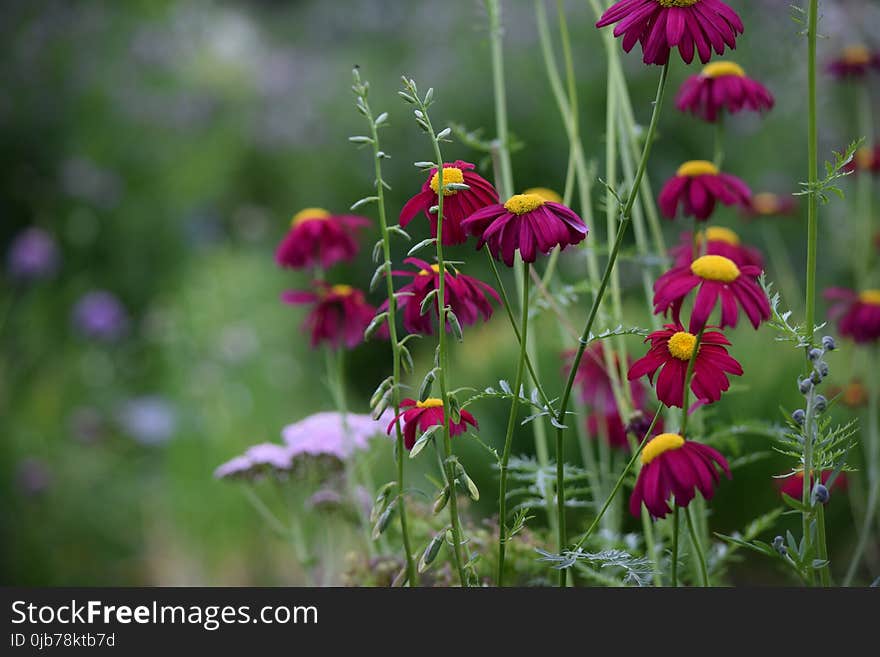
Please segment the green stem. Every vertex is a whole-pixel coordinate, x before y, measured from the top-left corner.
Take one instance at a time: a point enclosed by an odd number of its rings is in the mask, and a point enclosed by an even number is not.
[[[860,225],[860,230],[853,232],[856,239],[855,251],[858,255],[856,270],[856,283],[862,289],[868,286],[872,248],[874,241],[872,225],[873,221],[872,201],[874,182],[873,176],[870,171],[862,171],[857,173],[856,192],[857,212]],[[858,113],[858,122],[860,134],[866,141],[864,147],[873,149],[873,134],[872,101],[869,85],[859,84]]]
[[[523,381],[526,359],[526,348],[529,322],[528,315],[529,294],[530,286],[528,278],[528,267],[523,267],[524,274],[521,323],[520,350],[513,390],[513,394],[502,456],[500,464],[499,509],[499,551],[497,581],[499,587],[503,586],[504,567],[506,543],[508,539],[506,521],[507,471],[512,445],[513,433],[516,425],[519,396]]]
[[[725,123],[725,111],[722,109],[715,124],[714,135],[714,160],[713,162],[716,168],[721,169],[724,161],[724,145]]]
[[[823,561],[828,561],[828,557],[825,520],[824,513],[824,503],[818,503],[816,514],[818,550],[817,549],[818,558]],[[831,586],[829,566],[827,564],[819,570],[821,586],[826,588]]]
[[[501,8],[499,0],[486,0],[486,6],[489,22],[493,79],[493,87],[496,121],[496,128],[498,144],[499,164],[501,175],[499,190],[500,196],[505,199],[512,195],[514,187],[512,169],[509,148],[509,138],[503,56],[501,17]]]
[[[684,384],[683,397],[682,419],[680,432],[682,436],[686,436],[689,415],[688,411],[691,382],[694,371],[695,363],[700,347],[705,328],[702,328],[696,337],[693,353],[688,363]]]
[[[678,562],[679,540],[679,507],[674,504],[672,522],[673,524],[671,560],[671,587],[678,588]]]
[[[808,182],[811,192],[808,196],[808,242],[806,275],[807,279],[805,304],[806,312],[806,331],[809,344],[806,348],[807,354],[812,346],[814,335],[815,315],[816,277],[818,241],[818,198],[815,187],[818,183],[818,127],[817,104],[817,50],[818,28],[818,0],[810,0],[808,14],[808,29],[807,33],[808,47]],[[805,473],[805,482],[809,478]]]
[[[699,536],[696,530],[692,515],[692,511],[690,507],[685,507],[685,516],[692,546],[698,560],[701,578],[701,583],[703,587],[709,587],[710,585],[706,559]]]
[[[812,459],[814,438],[813,421],[815,388],[811,387],[807,395],[803,436],[804,440],[804,472],[802,488],[802,503],[804,507],[802,514],[802,527],[805,549],[808,551],[812,543],[811,521],[812,517],[811,489],[812,481]],[[814,583],[814,573],[810,570],[809,581]]]

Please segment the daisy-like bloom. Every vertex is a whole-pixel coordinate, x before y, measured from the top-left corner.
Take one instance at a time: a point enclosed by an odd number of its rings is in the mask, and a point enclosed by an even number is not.
[[[683,112],[688,112],[708,122],[716,122],[723,111],[733,115],[745,109],[755,112],[769,111],[775,104],[773,95],[760,83],[746,76],[742,67],[733,62],[726,61],[707,64],[700,74],[687,78],[679,91],[676,101],[677,108]]]
[[[829,63],[827,69],[829,73],[837,79],[856,78],[864,78],[872,68],[880,67],[880,53],[871,51],[868,47],[860,44],[849,46],[843,49],[838,56]]]
[[[487,244],[492,255],[509,266],[513,266],[515,253],[518,249],[524,262],[531,263],[536,261],[538,252],[548,254],[557,246],[563,249],[569,245],[578,244],[587,236],[588,229],[583,220],[573,211],[561,203],[546,200],[544,196],[536,193],[514,195],[503,204],[494,204],[475,212],[462,223],[462,228],[478,238],[478,250]]]
[[[751,202],[751,191],[742,180],[732,175],[720,172],[715,165],[707,161],[690,161],[681,165],[676,174],[664,186],[659,195],[658,202],[663,215],[669,219],[675,219],[680,205],[685,216],[693,216],[702,221],[706,221],[713,213],[718,201],[728,206],[748,207]]]
[[[844,171],[852,173],[870,172],[875,174],[880,173],[880,142],[872,147],[870,146],[864,146],[856,150],[853,157],[843,168]]]
[[[880,289],[870,289],[859,292],[843,288],[830,288],[824,294],[825,298],[834,303],[829,310],[829,317],[833,320],[838,320],[840,334],[851,338],[857,343],[870,343],[880,339]]]
[[[762,192],[753,195],[749,206],[744,209],[744,213],[747,217],[768,216],[788,216],[794,214],[797,208],[797,204],[795,200],[792,196],[782,196],[768,192]]]
[[[276,261],[280,266],[296,269],[300,269],[319,265],[326,269],[339,262],[350,261],[357,255],[359,247],[356,237],[358,230],[370,224],[369,220],[361,216],[349,215],[334,215],[321,208],[305,208],[293,216],[289,231],[279,245],[276,252]]]
[[[652,343],[646,356],[636,361],[629,370],[628,377],[631,382],[647,375],[652,384],[656,372],[661,370],[656,382],[657,398],[669,406],[682,407],[685,381],[689,364],[696,350],[690,387],[699,402],[712,403],[719,400],[723,392],[729,389],[728,374],[739,376],[743,374],[742,366],[727,353],[726,346],[731,344],[722,333],[715,331],[704,331],[697,349],[697,336],[687,331],[679,324],[668,324],[661,330],[651,333],[646,340]]]
[[[695,51],[704,65],[711,59],[713,49],[719,55],[724,54],[725,46],[736,49],[736,36],[744,32],[744,25],[736,12],[721,0],[621,0],[610,7],[596,24],[597,29],[615,24],[614,37],[623,36],[623,51],[630,52],[637,42],[641,44],[644,63],[662,65],[667,63],[671,49],[678,48],[679,54],[686,63],[692,63]]]
[[[639,516],[643,502],[654,519],[662,518],[672,511],[667,504],[670,497],[674,495],[674,504],[682,508],[686,507],[694,497],[697,489],[707,501],[713,497],[715,488],[720,481],[719,467],[730,479],[731,475],[727,460],[715,449],[697,442],[686,440],[680,434],[664,433],[647,442],[641,453],[642,467],[630,499],[629,507],[632,516]]]
[[[777,483],[780,494],[785,494],[795,499],[800,500],[802,496],[803,488],[804,472],[800,470],[786,477],[777,479]],[[830,490],[845,490],[847,486],[847,480],[844,473],[840,473],[835,479]],[[827,483],[833,471],[828,469],[822,471],[820,480],[823,485]],[[812,489],[814,483],[814,476],[811,476],[810,484]]]
[[[292,305],[302,305],[307,304],[313,306],[304,323],[304,330],[311,332],[311,346],[315,347],[323,342],[334,348],[345,347],[352,350],[363,341],[363,333],[376,314],[376,308],[366,301],[363,292],[348,285],[331,285],[323,281],[314,281],[315,292],[292,290],[282,293],[282,301]],[[381,337],[387,337],[387,324],[376,334]]]
[[[696,243],[698,254],[719,255],[728,258],[739,266],[746,265],[752,265],[763,269],[763,258],[759,250],[742,244],[738,234],[732,230],[724,227],[710,226],[704,230],[698,232]],[[676,266],[687,266],[693,261],[694,247],[692,233],[686,232],[681,234],[680,242],[670,250]]]
[[[421,434],[434,425],[443,426],[443,401],[436,398],[429,398],[424,401],[418,401],[408,398],[401,401],[400,405],[403,410],[393,418],[387,428],[387,432],[390,436],[396,424],[402,419],[404,423],[403,427],[404,443],[406,449],[411,451],[417,439],[416,430]],[[478,425],[472,414],[465,410],[460,410],[461,417],[458,423],[450,421],[449,431],[451,436],[456,436],[464,433],[468,424],[478,429]]]
[[[674,319],[678,324],[682,303],[693,288],[699,288],[690,318],[689,332],[696,333],[705,327],[720,298],[721,320],[719,328],[736,326],[739,316],[738,307],[742,308],[752,325],[757,329],[761,322],[770,318],[771,313],[769,301],[756,280],[762,270],[752,265],[739,266],[730,259],[719,255],[706,255],[698,258],[688,265],[674,268],[662,275],[654,284],[654,313],[659,314],[672,309]]]
[[[461,244],[467,240],[467,233],[462,227],[462,221],[478,210],[498,202],[498,195],[492,184],[474,172],[475,165],[460,160],[443,164],[443,181],[444,187],[450,184],[464,184],[470,187],[466,190],[444,189],[443,219],[443,245]],[[430,170],[429,175],[420,192],[413,197],[404,205],[399,217],[399,224],[405,228],[420,211],[429,219],[432,238],[437,236],[437,213],[429,210],[438,205],[439,171],[435,168]]]
[[[416,267],[416,271],[393,271],[395,275],[412,277],[412,281],[398,290],[398,304],[403,313],[403,325],[409,333],[432,334],[434,329],[431,312],[422,314],[421,307],[424,300],[432,291],[439,289],[439,265],[429,263],[421,259],[410,257],[403,261]],[[493,310],[488,297],[494,298],[497,303],[501,303],[500,297],[496,291],[486,283],[458,272],[454,274],[447,271],[444,288],[446,305],[452,309],[462,326],[474,325],[481,315],[485,322],[491,318]],[[439,317],[439,306],[435,294],[434,315]],[[379,309],[387,309],[387,300]],[[447,331],[451,331],[451,326],[447,323]]]

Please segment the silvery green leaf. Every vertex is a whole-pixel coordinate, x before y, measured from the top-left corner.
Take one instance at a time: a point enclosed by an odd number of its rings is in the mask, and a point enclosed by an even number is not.
[[[428,161],[418,161],[413,163],[415,167],[421,169],[429,169],[434,168],[437,166],[435,163]]]
[[[462,183],[448,183],[444,185],[444,189],[451,191],[466,191],[470,189],[469,185]]]
[[[412,357],[410,352],[408,348],[404,344],[400,344],[400,352],[401,364],[405,372],[412,373],[414,369],[414,365]]]
[[[428,238],[423,240],[416,244],[408,251],[407,255],[411,256],[420,250],[428,246],[434,245],[436,242],[436,238]]]
[[[441,131],[436,135],[437,139],[444,139],[450,135],[452,131],[451,128],[447,127]]]
[[[423,103],[426,106],[430,105],[433,100],[434,91],[433,87],[429,88],[425,95]]]
[[[446,314],[446,318],[449,324],[453,334],[459,343],[463,341],[463,335],[462,328],[456,314],[449,309],[447,309]]]
[[[438,293],[438,289],[433,289],[425,296],[420,305],[420,315],[423,316],[429,312],[436,301]]]
[[[350,206],[350,210],[355,210],[361,207],[370,203],[376,202],[379,200],[378,196],[368,196],[360,199]]]
[[[373,139],[371,137],[360,135],[356,136],[351,136],[348,138],[350,142],[360,144],[369,144],[373,143]]]
[[[446,527],[433,537],[426,547],[419,562],[418,567],[419,572],[423,573],[436,558],[443,544],[446,531]]]
[[[376,268],[372,277],[369,285],[369,289],[371,292],[375,290],[381,280],[386,267],[386,263],[382,263]]]
[[[375,119],[374,124],[377,127],[381,125],[387,121],[388,117],[389,116],[387,112],[383,112]]]
[[[410,451],[409,457],[412,459],[416,458],[418,455],[424,448],[435,434],[440,430],[442,430],[442,425],[432,425],[424,432],[421,435],[417,440]]]
[[[370,340],[381,327],[388,319],[388,312],[384,311],[374,317],[364,332],[364,340],[366,341]]]
[[[372,259],[374,263],[378,263],[382,260],[384,243],[381,239],[374,244],[372,252]]]
[[[418,394],[419,401],[423,402],[430,397],[432,388],[436,375],[436,370],[431,369],[424,377],[419,389]]]
[[[398,225],[393,225],[388,227],[389,234],[397,235],[407,241],[411,241],[411,237],[403,228]]]

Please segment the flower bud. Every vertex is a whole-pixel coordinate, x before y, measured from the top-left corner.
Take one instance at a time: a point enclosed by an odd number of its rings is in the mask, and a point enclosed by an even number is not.
[[[778,535],[773,540],[772,545],[775,550],[781,555],[785,556],[787,553],[787,549],[784,543],[783,537]]]
[[[802,425],[804,424],[806,416],[804,409],[796,409],[792,414],[792,418],[797,424]]]
[[[800,393],[803,395],[807,395],[811,389],[813,385],[812,381],[808,378],[806,379],[799,379],[798,385]]]
[[[827,363],[821,360],[816,366],[816,371],[818,371],[820,375],[823,379],[828,376],[829,372],[829,367]]]
[[[814,401],[814,407],[817,413],[823,413],[827,408],[827,399],[822,395],[817,395]]]
[[[450,492],[448,485],[443,488],[443,489],[435,500],[434,504],[432,509],[434,514],[439,514],[446,506],[449,500]]]
[[[828,502],[830,497],[830,493],[827,487],[819,482],[814,489],[813,494],[815,501],[822,504],[826,504]]]
[[[810,360],[815,362],[822,357],[824,353],[821,349],[814,348],[810,350],[808,355]]]
[[[827,351],[832,351],[836,349],[836,344],[834,339],[830,336],[824,336],[822,339],[822,344],[823,348]]]

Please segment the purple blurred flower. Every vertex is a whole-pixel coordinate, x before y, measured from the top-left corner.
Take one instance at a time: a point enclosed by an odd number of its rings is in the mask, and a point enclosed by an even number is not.
[[[79,299],[73,310],[73,324],[84,336],[98,340],[110,342],[119,339],[126,331],[128,324],[127,314],[123,306],[113,294],[100,290],[88,293]]]
[[[331,455],[343,460],[348,458],[357,450],[367,449],[369,439],[384,432],[384,428],[392,415],[386,413],[388,420],[383,416],[379,421],[373,420],[371,415],[350,413],[344,416],[337,412],[322,412],[307,417],[282,429],[283,440],[291,449],[294,454]]]
[[[160,397],[152,396],[143,396],[126,401],[122,406],[117,417],[124,431],[138,442],[145,445],[155,445],[167,442],[175,433],[177,425],[176,413],[170,403]]]
[[[96,442],[102,438],[105,432],[105,422],[99,411],[92,407],[85,406],[75,408],[68,417],[68,427],[73,438],[83,443],[89,444]]]
[[[214,472],[214,477],[219,479],[228,478],[252,478],[272,472],[277,473],[287,472],[292,468],[294,455],[289,446],[273,443],[261,443],[251,447],[242,455],[236,457],[218,467]]]
[[[56,272],[59,264],[59,252],[55,241],[49,233],[37,227],[31,227],[23,230],[15,236],[10,246],[7,257],[7,269],[10,275],[14,278],[25,280],[35,280],[50,277]]]
[[[341,506],[344,500],[343,496],[336,490],[332,488],[321,488],[309,497],[306,503],[309,507],[318,510],[332,510]]]
[[[240,478],[245,477],[252,472],[253,467],[253,462],[247,457],[242,455],[234,458],[216,468],[214,472],[214,477],[218,479],[229,478]]]
[[[47,465],[40,459],[29,457],[20,461],[16,469],[16,482],[19,489],[22,493],[28,496],[35,496],[45,491],[51,484],[51,474]]]

